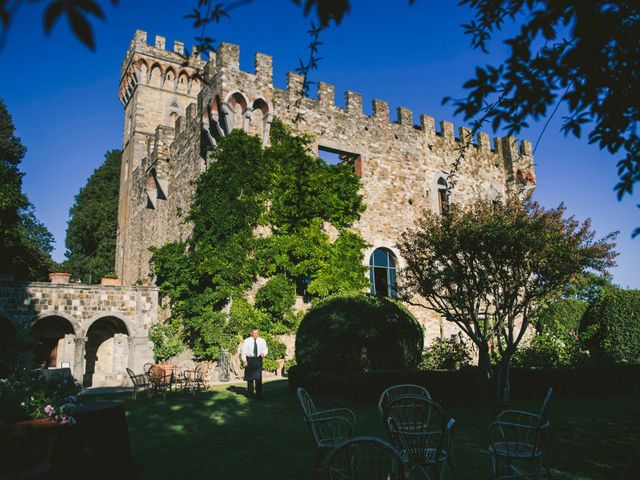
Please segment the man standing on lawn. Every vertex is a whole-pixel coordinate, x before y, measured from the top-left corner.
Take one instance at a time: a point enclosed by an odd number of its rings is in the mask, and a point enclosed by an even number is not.
[[[258,401],[263,399],[262,384],[262,369],[263,359],[268,353],[267,345],[265,340],[259,336],[259,329],[255,328],[251,330],[251,336],[244,340],[241,350],[241,358],[244,364],[245,370],[245,379],[247,382],[248,393],[250,397],[254,395],[254,382],[255,384],[255,397]]]

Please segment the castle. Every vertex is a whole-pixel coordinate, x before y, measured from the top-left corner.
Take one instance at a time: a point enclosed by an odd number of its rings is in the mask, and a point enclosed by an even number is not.
[[[421,114],[417,126],[411,109],[399,107],[396,120],[391,120],[388,103],[373,99],[371,116],[364,114],[361,94],[346,91],[344,108],[336,105],[334,86],[319,82],[316,99],[303,96],[303,76],[288,72],[286,89],[274,88],[271,56],[255,53],[255,71],[251,73],[239,70],[239,46],[222,43],[206,64],[196,52],[185,54],[183,42],[174,42],[172,50],[167,50],[165,37],[157,36],[153,45],[148,44],[146,32],[137,30],[122,64],[119,95],[125,113],[116,259],[116,272],[124,285],[146,284],[151,277],[149,247],[186,239],[191,227],[183,220],[193,193],[192,181],[207,168],[206,148],[237,127],[257,136],[267,145],[271,123],[275,117],[292,127],[295,133],[312,134],[317,153],[329,152],[351,165],[361,178],[363,195],[367,208],[355,226],[370,245],[363,258],[370,268],[371,291],[380,294],[393,294],[396,268],[403,265],[395,246],[400,233],[412,225],[424,208],[440,211],[446,201],[463,203],[475,197],[497,198],[513,187],[532,189],[535,184],[531,144],[524,140],[519,145],[513,137],[495,138],[492,146],[488,135],[480,132],[474,140],[469,129],[462,127],[456,132],[452,123],[442,120],[437,130],[433,117]],[[415,314],[426,326],[426,339],[451,333],[426,312],[414,309]],[[461,145],[467,145],[458,173],[456,187],[447,199],[447,173],[459,154]]]

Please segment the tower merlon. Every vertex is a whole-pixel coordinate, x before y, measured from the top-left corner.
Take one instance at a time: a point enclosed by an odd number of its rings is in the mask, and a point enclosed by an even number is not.
[[[379,99],[374,99],[372,102],[373,117],[380,120],[389,121],[389,106],[387,102]]]
[[[405,107],[397,107],[397,123],[408,126],[413,126],[413,112],[409,109]]]
[[[173,52],[177,53],[181,55],[184,55],[184,42],[174,40],[173,47]]]
[[[221,42],[216,52],[216,63],[220,71],[223,69],[234,71],[239,71],[239,64],[240,46],[224,42]]]
[[[532,144],[530,141],[526,140],[522,140],[520,144],[520,153],[524,155],[531,156],[533,156],[533,149]]]
[[[455,140],[454,130],[454,126],[452,122],[446,121],[445,122],[444,120],[440,122],[440,131],[442,136],[447,139],[453,141]]]
[[[424,114],[420,114],[420,125],[422,130],[427,134],[431,136],[435,135],[435,119],[431,116]]]
[[[272,84],[273,78],[273,61],[271,56],[262,53],[256,52],[254,57],[255,71],[256,79],[260,82],[266,84]]]
[[[491,144],[489,135],[483,132],[478,132],[477,135],[477,143],[480,150],[486,151],[490,151],[491,149]]]
[[[329,107],[335,107],[335,88],[334,86],[324,82],[318,82],[318,98],[319,102],[322,106]]]
[[[298,98],[304,95],[304,76],[293,72],[287,72],[287,89],[289,93],[290,98]]]
[[[346,109],[348,113],[359,115],[363,115],[363,108],[362,95],[358,93],[351,91],[347,90],[345,93],[345,99]]]
[[[472,130],[467,127],[461,126],[458,131],[459,131],[459,138],[462,143],[466,145],[467,144],[472,144],[473,140],[471,131]]]
[[[167,49],[166,48],[166,39],[164,36],[156,35],[155,38],[155,48],[163,50]]]

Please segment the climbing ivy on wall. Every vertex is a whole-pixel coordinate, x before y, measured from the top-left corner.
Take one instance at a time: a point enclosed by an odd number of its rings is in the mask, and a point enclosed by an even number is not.
[[[335,293],[364,289],[367,284],[363,259],[364,239],[351,227],[365,209],[360,192],[360,179],[348,165],[330,165],[310,153],[311,137],[295,135],[277,119],[271,126],[271,146],[263,148],[259,139],[237,129],[220,140],[210,153],[212,164],[195,182],[195,192],[187,220],[194,226],[190,240],[152,249],[154,270],[159,288],[170,300],[173,320],[181,323],[183,339],[199,358],[217,359],[221,348],[234,352],[241,338],[254,326],[260,327],[268,341],[278,351],[283,350],[271,335],[295,331],[300,317],[293,310],[296,285],[305,285],[307,294],[315,299]],[[269,279],[258,291],[255,306],[245,298],[259,276]]]

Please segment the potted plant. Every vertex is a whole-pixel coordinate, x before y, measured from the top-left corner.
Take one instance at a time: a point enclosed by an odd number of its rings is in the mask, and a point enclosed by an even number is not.
[[[121,281],[118,277],[114,272],[110,272],[105,275],[101,278],[100,284],[103,286],[121,286]]]
[[[49,279],[52,284],[62,284],[69,283],[71,275],[70,273],[62,272],[51,272],[53,273],[49,273]]]
[[[163,368],[168,375],[173,372],[175,366],[167,361],[183,352],[186,348],[182,338],[180,326],[175,322],[168,322],[166,323],[157,323],[152,326],[149,331],[149,338],[153,345],[154,356],[159,366]]]

